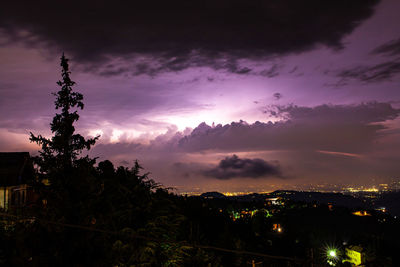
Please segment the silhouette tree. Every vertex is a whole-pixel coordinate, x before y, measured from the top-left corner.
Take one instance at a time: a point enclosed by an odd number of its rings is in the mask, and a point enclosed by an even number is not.
[[[56,170],[65,172],[69,172],[73,166],[77,163],[77,156],[85,149],[89,150],[96,142],[99,136],[90,139],[86,139],[79,134],[75,134],[75,129],[74,124],[79,118],[77,110],[72,111],[74,108],[82,110],[84,108],[83,99],[83,95],[77,92],[74,92],[72,88],[76,83],[71,80],[68,61],[64,54],[61,56],[62,78],[57,83],[61,88],[57,93],[53,93],[56,97],[55,106],[56,110],[61,109],[61,113],[57,113],[50,124],[51,130],[54,135],[51,139],[46,138],[41,135],[36,136],[30,132],[30,141],[39,144],[41,147],[40,156],[35,159],[42,173],[50,173]],[[87,161],[90,158],[86,157]]]

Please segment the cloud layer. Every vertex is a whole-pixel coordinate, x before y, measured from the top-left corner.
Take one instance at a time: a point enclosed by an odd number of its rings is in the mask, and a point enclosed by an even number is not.
[[[162,152],[181,153],[195,153],[213,150],[229,152],[242,151],[283,150],[332,151],[347,153],[363,153],[371,150],[376,140],[385,135],[385,121],[392,121],[399,116],[400,110],[395,108],[389,103],[370,102],[356,105],[321,105],[313,107],[304,107],[292,105],[284,106],[274,106],[273,114],[277,117],[282,116],[286,119],[275,122],[256,122],[250,125],[244,121],[234,122],[230,124],[210,126],[202,123],[192,131],[188,130],[183,133],[172,128],[164,134],[158,136],[147,144],[126,140],[116,143],[105,143],[97,145],[93,150],[98,153],[113,154],[120,154],[136,152],[141,153],[158,153]]]
[[[181,139],[178,144],[179,148],[185,151],[201,151],[210,150],[233,151],[266,150],[315,150],[338,151],[353,153],[363,152],[369,150],[375,139],[380,135],[379,131],[385,128],[381,123],[395,118],[400,114],[400,110],[394,108],[388,103],[371,102],[357,105],[321,105],[313,107],[302,107],[293,105],[268,107],[265,112],[276,117],[282,117],[286,119],[274,122],[257,122],[250,124],[243,121],[212,127],[202,123],[189,135]]]
[[[292,182],[299,178],[314,180],[323,177],[328,181],[340,178],[352,178],[355,182],[377,173],[386,177],[395,175],[399,169],[393,160],[398,158],[396,150],[400,148],[400,143],[396,141],[399,135],[397,123],[400,112],[389,103],[370,102],[350,105],[321,105],[310,107],[292,105],[268,107],[267,110],[272,111],[275,116],[283,119],[273,122],[256,122],[252,124],[242,121],[224,125],[209,125],[202,123],[192,131],[188,130],[184,133],[172,129],[146,144],[126,140],[119,143],[109,144],[105,143],[95,146],[92,152],[94,156],[105,155],[117,162],[128,159],[140,158],[150,170],[159,170],[154,173],[159,177],[174,177],[175,181],[181,179],[199,182],[207,178],[222,182],[234,179],[235,183],[245,177],[255,178],[259,181],[287,177],[286,182]]]

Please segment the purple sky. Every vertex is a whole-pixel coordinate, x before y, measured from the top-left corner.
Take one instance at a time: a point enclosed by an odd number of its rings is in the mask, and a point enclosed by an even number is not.
[[[149,4],[130,6],[124,2],[96,1],[93,5],[72,3],[67,7],[58,6],[53,0],[38,6],[28,1],[23,7],[8,2],[0,13],[0,151],[29,151],[34,155],[38,147],[29,143],[28,132],[50,135],[49,124],[55,112],[51,93],[58,90],[55,83],[60,77],[59,58],[63,50],[70,59],[72,79],[77,82],[76,90],[84,94],[85,106],[76,130],[87,136],[101,134],[101,138],[90,154],[128,167],[137,158],[156,181],[183,191],[198,188],[203,191],[215,190],[224,191],[245,189],[257,191],[310,183],[363,183],[382,182],[399,178],[400,142],[400,26],[400,1],[394,0],[316,1],[246,1],[246,6],[240,1],[202,1],[196,4],[178,0],[167,2],[155,0]]]

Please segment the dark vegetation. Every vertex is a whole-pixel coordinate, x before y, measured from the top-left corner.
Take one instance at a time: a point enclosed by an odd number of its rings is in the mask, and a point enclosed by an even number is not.
[[[51,124],[53,136],[49,139],[31,134],[30,140],[41,145],[40,155],[35,158],[37,177],[31,184],[38,197],[36,204],[26,209],[15,211],[14,217],[3,220],[0,235],[0,264],[6,266],[249,266],[253,264],[259,266],[311,266],[312,262],[317,266],[326,264],[326,247],[335,246],[341,252],[347,244],[362,245],[369,255],[370,266],[399,266],[400,262],[396,255],[400,248],[399,221],[388,215],[372,211],[372,216],[359,217],[351,214],[352,209],[294,200],[281,196],[278,203],[273,204],[265,200],[265,196],[250,196],[246,199],[226,198],[215,192],[199,197],[186,197],[174,195],[149,178],[137,161],[132,168],[116,167],[108,160],[97,163],[95,159],[79,156],[83,150],[91,148],[99,137],[87,139],[75,133],[74,123],[80,118],[76,109],[83,109],[83,95],[72,91],[73,81],[69,78],[68,60],[61,56],[62,80],[57,83],[62,88],[56,94],[55,107],[62,112],[55,115]]]

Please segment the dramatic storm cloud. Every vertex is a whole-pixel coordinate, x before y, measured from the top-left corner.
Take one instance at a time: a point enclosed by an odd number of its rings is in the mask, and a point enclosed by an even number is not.
[[[258,178],[272,176],[280,176],[279,166],[272,164],[267,162],[262,159],[251,159],[245,158],[241,159],[236,155],[230,157],[229,156],[222,160],[220,162],[215,168],[210,169],[203,172],[205,176],[215,177],[215,178],[224,180],[239,177],[243,177]]]
[[[400,111],[388,103],[371,102],[354,105],[321,105],[313,107],[303,107],[292,105],[274,107],[275,117],[283,117],[279,121],[266,123],[258,122],[250,124],[243,121],[229,124],[212,126],[202,123],[192,131],[180,132],[173,129],[146,144],[138,142],[121,142],[113,144],[98,144],[93,151],[93,155],[107,155],[116,160],[127,158],[143,158],[149,166],[157,166],[165,172],[181,177],[197,179],[201,176],[210,177],[219,180],[229,180],[233,178],[249,177],[253,178],[274,177],[302,178],[306,174],[313,177],[323,175],[328,181],[337,176],[360,174],[365,175],[367,170],[371,173],[370,167],[381,161],[381,156],[393,153],[396,149],[400,149],[400,142],[390,141],[399,135],[398,130],[387,122],[397,121]],[[225,153],[235,153],[235,156],[221,158]],[[387,142],[393,144],[390,148],[386,146]],[[220,161],[216,166],[210,162]],[[245,155],[253,155],[257,158],[250,158]]]
[[[364,20],[373,14],[373,9],[379,0],[352,0],[320,1],[316,0],[298,1],[287,0],[279,1],[228,1],[224,0],[210,1],[185,1],[181,0],[136,2],[118,1],[111,2],[102,0],[94,2],[70,1],[64,4],[52,1],[35,2],[27,1],[23,4],[10,1],[4,3],[0,12],[0,28],[7,39],[4,43],[19,41],[38,47],[44,47],[53,51],[65,51],[81,62],[87,64],[87,70],[97,71],[104,76],[115,75],[127,72],[131,74],[154,73],[165,70],[170,71],[182,70],[192,66],[211,66],[216,69],[226,69],[235,73],[247,73],[249,69],[237,67],[237,59],[262,57],[308,50],[320,44],[340,50],[343,46],[341,39],[352,31]],[[118,60],[112,60],[113,56],[136,63],[134,69],[118,64]]]

